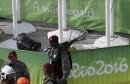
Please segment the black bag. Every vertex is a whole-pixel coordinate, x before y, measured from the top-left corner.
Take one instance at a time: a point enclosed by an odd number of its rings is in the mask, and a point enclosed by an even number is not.
[[[19,37],[17,41],[17,48],[23,50],[37,51],[39,51],[41,48],[41,43],[35,41],[31,39],[27,36],[25,35],[23,35]]]

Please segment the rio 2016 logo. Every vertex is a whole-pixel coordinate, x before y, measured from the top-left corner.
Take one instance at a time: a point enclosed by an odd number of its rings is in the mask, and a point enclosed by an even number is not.
[[[74,78],[83,77],[89,76],[100,75],[98,76],[105,74],[110,74],[114,72],[114,73],[121,72],[126,72],[128,69],[128,64],[126,62],[126,58],[123,58],[119,63],[109,64],[105,64],[103,60],[101,60],[97,61],[95,66],[82,66],[80,67],[78,63],[73,63],[73,70],[72,70],[70,75],[69,78],[74,77]],[[97,67],[98,65],[98,69]]]

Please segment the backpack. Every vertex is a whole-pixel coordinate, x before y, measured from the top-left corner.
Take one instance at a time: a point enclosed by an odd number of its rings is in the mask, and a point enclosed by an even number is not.
[[[68,50],[69,56],[69,58],[71,66],[70,71],[72,68],[72,59],[69,51]]]
[[[61,43],[60,46],[63,46],[61,47],[60,48],[64,47],[68,53],[70,62],[71,67],[70,68],[71,71],[72,67],[72,60],[71,55],[66,44],[65,45]],[[62,49],[58,49],[60,50]]]
[[[17,40],[17,48],[23,50],[37,51],[39,51],[41,48],[41,43],[37,42],[33,40],[27,36],[25,35],[20,36]]]

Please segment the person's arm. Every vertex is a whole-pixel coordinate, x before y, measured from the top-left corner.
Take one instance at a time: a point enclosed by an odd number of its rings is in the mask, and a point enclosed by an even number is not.
[[[67,49],[62,49],[61,52],[62,65],[63,77],[62,79],[66,79],[69,75],[70,73],[71,63],[69,57],[69,51],[68,53]]]
[[[47,82],[47,84],[56,84],[51,81],[48,81],[50,82]]]
[[[9,63],[10,65],[10,61],[8,59],[1,67],[2,69],[5,65],[9,65],[10,67]]]
[[[24,63],[23,68],[23,73],[24,77],[26,77],[30,82],[30,76],[29,71],[26,65]]]

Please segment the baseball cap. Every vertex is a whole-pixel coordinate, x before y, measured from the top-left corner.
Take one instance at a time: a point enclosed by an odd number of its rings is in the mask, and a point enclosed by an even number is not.
[[[46,63],[42,66],[44,67],[42,68],[53,69],[54,65],[53,64]]]
[[[17,55],[15,51],[10,51],[8,55],[8,58],[10,58],[14,56],[17,57]]]
[[[58,36],[54,35],[52,35],[49,39],[50,42],[54,42],[58,43]]]

